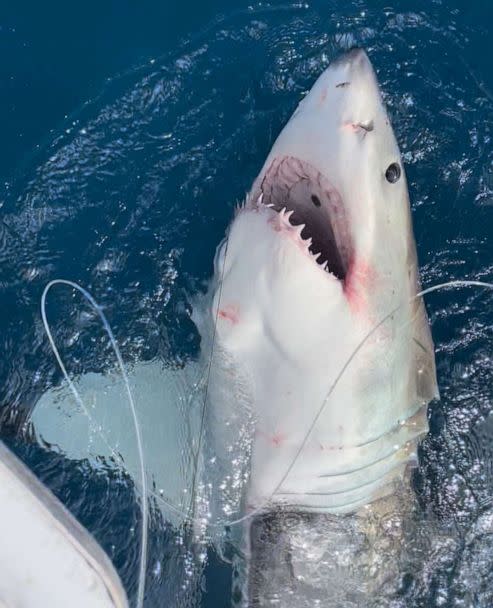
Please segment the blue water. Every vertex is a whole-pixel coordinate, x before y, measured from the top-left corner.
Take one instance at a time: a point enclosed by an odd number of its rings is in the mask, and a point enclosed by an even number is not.
[[[132,600],[136,590],[140,511],[131,482],[103,464],[96,471],[86,462],[70,462],[52,446],[38,445],[24,421],[40,393],[61,380],[40,321],[39,300],[48,280],[66,277],[85,285],[104,308],[127,361],[156,358],[179,364],[196,354],[200,343],[190,316],[190,295],[202,288],[211,273],[213,255],[235,208],[256,175],[277,133],[319,73],[338,52],[356,44],[366,48],[376,68],[406,165],[424,286],[462,277],[493,281],[493,61],[491,57],[493,10],[487,3],[426,1],[330,1],[290,3],[206,2],[192,6],[152,2],[60,3],[12,2],[0,12],[0,106],[2,141],[0,152],[0,342],[3,353],[0,362],[1,435],[100,541],[117,567]],[[493,554],[490,529],[482,525],[493,500],[493,428],[488,416],[493,406],[491,293],[463,290],[432,295],[427,301],[436,346],[441,400],[430,407],[431,432],[420,449],[420,467],[413,482],[424,508],[457,531],[457,546],[424,559],[423,574],[407,581],[398,606],[493,606]],[[106,369],[111,354],[96,320],[69,291],[51,295],[48,311],[71,373]],[[178,576],[174,535],[155,514],[151,526],[146,607],[168,603],[169,575]],[[229,569],[210,551],[201,606],[229,606]]]

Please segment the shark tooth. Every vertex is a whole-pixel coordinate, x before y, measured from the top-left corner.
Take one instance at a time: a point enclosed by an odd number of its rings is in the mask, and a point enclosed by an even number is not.
[[[294,212],[294,210],[290,210],[285,213],[285,217],[289,222]]]

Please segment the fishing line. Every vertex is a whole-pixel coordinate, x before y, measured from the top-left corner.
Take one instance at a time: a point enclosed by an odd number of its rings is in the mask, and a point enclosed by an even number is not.
[[[193,517],[190,512],[186,513],[158,493],[148,488],[143,451],[143,443],[137,414],[125,367],[117,344],[110,326],[103,311],[88,291],[73,281],[61,279],[52,281],[45,287],[41,299],[41,314],[45,330],[51,347],[59,366],[76,402],[90,422],[92,430],[100,437],[112,456],[124,466],[125,464],[121,455],[114,450],[101,428],[95,424],[90,412],[69,375],[63,360],[55,343],[46,313],[46,301],[48,293],[53,286],[59,284],[70,286],[80,292],[89,302],[98,315],[104,327],[116,356],[124,381],[135,428],[139,458],[141,483],[141,489],[143,496],[153,496],[155,500],[185,520],[198,525],[202,522]],[[202,410],[199,439],[195,459],[194,475],[192,482],[192,490],[197,483],[198,465],[205,423],[208,381],[211,373],[216,331],[220,302],[220,295],[216,312],[210,359],[208,364],[207,371],[198,383],[206,386]],[[140,576],[139,581],[143,581],[143,573],[146,569],[148,536],[148,511],[147,506],[143,511],[143,528],[146,532],[142,536],[142,546],[145,552],[145,561],[141,557]],[[138,607],[142,605],[144,589],[139,587],[138,596]],[[224,260],[226,257],[228,243],[226,240]],[[224,264],[222,271],[224,275]]]
[[[375,332],[391,317],[403,306],[401,304],[389,313],[378,323],[372,329],[357,346],[349,358],[344,364],[330,388],[322,404],[314,418],[302,442],[295,455],[291,464],[286,471],[281,480],[277,485],[268,500],[270,501],[280,488],[293,468],[297,460],[307,443],[310,436],[325,408],[329,399],[340,379],[370,336]],[[430,293],[446,288],[465,287],[480,287],[493,289],[493,284],[480,281],[464,281],[456,280],[433,286],[421,291],[408,301],[411,302]]]
[[[86,406],[73,382],[69,376],[58,350],[55,344],[47,318],[46,313],[46,297],[48,292],[52,285],[50,282],[46,287],[42,295],[41,302],[41,312],[43,323],[49,342],[58,364],[71,391],[77,403],[88,419],[90,424],[91,430],[97,434],[101,439],[110,452],[112,457],[124,464],[122,456],[114,450],[108,441],[101,427],[96,425],[89,410]]]
[[[46,313],[46,298],[49,291],[54,285],[66,285],[80,292],[97,313],[107,334],[116,357],[124,382],[131,411],[134,427],[139,459],[142,494],[142,510],[141,543],[139,575],[136,603],[137,608],[143,608],[145,585],[145,578],[147,566],[148,522],[149,513],[148,506],[148,490],[144,462],[143,445],[139,423],[135,405],[127,374],[120,351],[110,326],[103,311],[88,291],[73,281],[62,279],[56,279],[46,285],[41,298],[41,315],[47,336],[59,366],[69,386],[76,401],[91,421],[90,414],[68,374],[52,335]],[[107,443],[104,437],[100,432],[102,439]],[[113,453],[112,448],[108,446]]]
[[[140,470],[142,481],[142,490],[144,497],[150,494],[186,520],[200,525],[200,521],[185,513],[158,494],[148,490],[144,466],[143,445],[135,406],[121,355],[108,322],[103,312],[89,293],[74,282],[59,279],[51,282],[46,287],[42,295],[41,310],[44,325],[52,348],[61,370],[77,402],[90,419],[90,415],[67,372],[53,338],[46,316],[45,304],[48,291],[54,284],[65,284],[79,291],[90,303],[99,315],[116,355],[125,384],[135,427],[140,464]],[[245,522],[265,510],[290,474],[325,409],[330,398],[341,378],[368,339],[390,318],[404,305],[401,304],[386,315],[364,336],[340,370],[329,388],[326,396],[311,423],[289,466],[270,494],[261,505],[243,516],[231,521],[225,520],[209,524],[213,527],[231,526]],[[206,370],[199,384],[205,383],[205,391],[203,400],[192,487],[194,493],[198,482],[199,461],[205,426],[208,391],[217,338],[217,325],[222,295],[223,282],[229,241],[226,239],[218,291],[217,305],[213,314],[214,321],[211,339],[211,348]],[[411,302],[430,293],[448,288],[475,287],[493,289],[493,284],[481,281],[467,280],[455,280],[432,286],[423,290],[409,300]],[[143,508],[142,547],[138,599],[138,607],[142,606],[147,553],[147,528],[148,518],[147,507]]]
[[[223,523],[231,526],[244,522],[265,510],[265,508],[272,500],[287,478],[295,465],[298,458],[305,447],[311,434],[324,411],[330,397],[344,373],[368,339],[390,318],[404,305],[401,304],[394,309],[389,313],[369,331],[353,351],[351,355],[342,367],[331,385],[323,402],[313,419],[291,463],[264,503],[247,514],[235,520]],[[421,291],[408,301],[411,302],[433,292],[448,288],[471,287],[480,287],[493,290],[493,283],[473,280],[454,280],[432,286]]]

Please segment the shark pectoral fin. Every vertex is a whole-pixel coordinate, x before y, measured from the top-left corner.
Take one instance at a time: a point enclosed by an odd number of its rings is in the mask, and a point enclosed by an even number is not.
[[[144,462],[149,487],[167,521],[178,527],[189,516],[193,501],[192,487],[196,464],[196,447],[200,421],[200,411],[197,386],[200,378],[199,364],[191,362],[183,369],[169,369],[158,362],[138,363],[129,373],[129,380],[135,404],[143,442]],[[136,486],[140,488],[140,468],[136,437],[125,386],[119,374],[88,373],[75,380],[74,384],[89,415],[77,403],[72,393],[66,385],[51,389],[41,396],[32,413],[31,420],[37,439],[51,446],[55,446],[70,459],[79,460],[88,459],[94,467],[100,467],[102,459],[106,465],[122,470],[132,478]]]

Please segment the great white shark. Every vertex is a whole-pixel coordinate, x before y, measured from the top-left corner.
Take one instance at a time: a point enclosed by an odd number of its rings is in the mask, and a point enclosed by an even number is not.
[[[197,299],[193,317],[203,340],[201,358],[183,370],[168,370],[158,364],[138,364],[131,372],[146,448],[146,468],[168,519],[178,523],[184,513],[207,526],[227,524],[234,528],[243,566],[235,586],[235,603],[249,605],[305,605],[286,581],[299,578],[303,569],[295,551],[306,556],[306,546],[321,520],[333,523],[392,497],[406,479],[420,439],[427,431],[427,403],[438,395],[432,339],[424,304],[417,296],[420,287],[407,184],[400,153],[371,63],[363,49],[352,49],[333,61],[314,84],[279,135],[243,204],[239,207],[214,260],[214,273],[207,295]],[[91,373],[76,382],[84,400],[102,405],[91,409],[92,425],[74,406],[64,388],[45,393],[33,411],[32,421],[37,434],[73,458],[96,456],[118,454],[138,484],[137,456],[131,428],[123,422],[123,390],[112,377]],[[318,600],[303,586],[307,606]],[[282,548],[275,559],[271,550],[282,536]],[[279,572],[279,558],[286,567],[280,580],[272,572]],[[314,535],[312,550],[320,541],[320,535]],[[104,437],[92,430],[103,427]],[[306,545],[301,551],[300,534]]]

